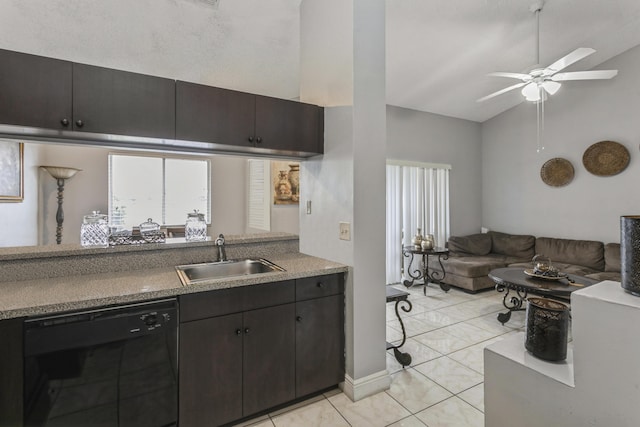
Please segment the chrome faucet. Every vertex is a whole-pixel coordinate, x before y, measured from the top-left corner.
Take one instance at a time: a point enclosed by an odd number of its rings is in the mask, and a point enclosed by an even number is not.
[[[223,234],[219,234],[218,238],[215,241],[215,245],[217,246],[218,252],[218,262],[219,262],[227,261],[227,258],[225,248],[225,239]]]

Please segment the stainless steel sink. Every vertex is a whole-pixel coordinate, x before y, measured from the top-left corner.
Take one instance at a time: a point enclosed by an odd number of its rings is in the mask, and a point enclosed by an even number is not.
[[[184,286],[194,284],[208,280],[239,276],[258,274],[280,271],[285,271],[284,269],[269,261],[264,259],[242,259],[238,260],[231,260],[227,261],[185,265],[177,266],[176,270]]]

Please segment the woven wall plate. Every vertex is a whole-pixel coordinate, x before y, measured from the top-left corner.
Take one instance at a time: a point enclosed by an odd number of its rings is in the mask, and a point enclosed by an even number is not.
[[[574,169],[570,161],[563,158],[552,158],[543,164],[540,171],[540,175],[543,182],[550,186],[557,187],[565,186],[571,182],[574,176]]]
[[[615,175],[623,171],[628,165],[630,158],[629,152],[623,145],[613,141],[601,141],[590,146],[583,154],[583,163],[586,169],[591,173],[598,176],[610,176]]]

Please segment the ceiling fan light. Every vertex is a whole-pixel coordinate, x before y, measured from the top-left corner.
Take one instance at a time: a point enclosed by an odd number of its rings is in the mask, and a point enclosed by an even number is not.
[[[526,100],[536,102],[534,101],[538,101],[542,98],[541,97],[538,85],[533,82],[528,84],[523,88],[521,92],[523,96],[525,96]]]
[[[541,85],[544,90],[550,95],[554,95],[560,89],[561,85],[560,83],[553,81],[544,81]]]

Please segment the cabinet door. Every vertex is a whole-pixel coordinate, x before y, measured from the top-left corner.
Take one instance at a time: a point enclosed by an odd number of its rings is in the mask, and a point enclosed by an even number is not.
[[[73,123],[75,131],[175,139],[175,80],[81,64],[73,64]]]
[[[263,410],[294,399],[295,395],[295,303],[244,312],[244,318],[243,383],[243,416],[247,416]]]
[[[2,337],[2,343],[0,346],[0,426],[22,426],[23,420],[23,319],[12,319],[0,321],[0,337]]]
[[[319,120],[322,109],[318,106],[263,96],[256,96],[256,135],[257,147],[271,149],[316,153],[322,152],[319,145]]]
[[[179,402],[180,426],[185,427],[215,426],[227,423],[242,417],[242,351],[243,345],[242,322],[242,313],[184,323],[180,325]]]
[[[176,139],[209,142],[231,145],[252,147],[254,143],[255,109],[255,95],[191,83],[178,81],[176,85]]]
[[[7,124],[64,130],[70,128],[72,105],[72,63],[64,61],[4,50],[0,50],[0,123]]]
[[[296,397],[301,397],[335,385],[344,380],[344,298],[342,294],[299,302],[296,303]]]

